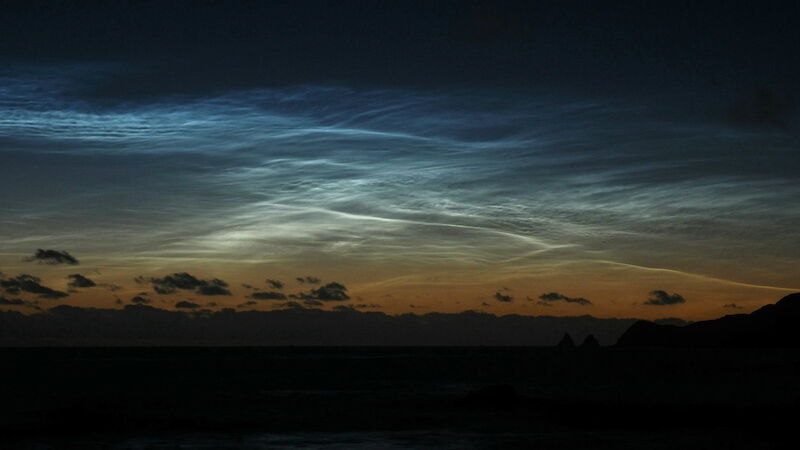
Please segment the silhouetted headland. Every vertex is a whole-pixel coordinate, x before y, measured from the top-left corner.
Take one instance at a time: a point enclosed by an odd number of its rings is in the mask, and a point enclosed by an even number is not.
[[[639,321],[632,325],[618,340],[617,346],[628,347],[644,347],[648,346],[671,347],[726,347],[737,348],[744,347],[795,348],[800,347],[800,335],[796,332],[800,324],[800,293],[794,293],[784,297],[775,304],[769,304],[749,314],[739,314],[729,315],[713,320],[696,322],[682,327],[670,325],[661,325],[647,321]]]

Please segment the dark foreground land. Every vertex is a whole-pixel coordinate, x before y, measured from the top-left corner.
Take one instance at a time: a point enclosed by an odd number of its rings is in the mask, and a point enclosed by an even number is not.
[[[560,350],[553,348],[70,348],[0,349],[0,448],[451,448],[626,448],[668,449],[681,448],[792,448],[796,433],[795,418],[800,401],[800,349],[665,349],[613,348]]]

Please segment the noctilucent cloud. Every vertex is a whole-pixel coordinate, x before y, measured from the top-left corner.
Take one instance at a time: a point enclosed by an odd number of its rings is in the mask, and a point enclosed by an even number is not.
[[[799,287],[795,262],[800,248],[797,134],[780,129],[745,129],[720,121],[672,116],[667,108],[609,98],[579,98],[532,90],[510,96],[499,90],[383,90],[311,85],[271,89],[232,90],[211,95],[158,97],[143,101],[106,104],[73,95],[95,76],[114,76],[115,68],[75,66],[6,71],[0,82],[0,164],[2,263],[6,274],[36,271],[56,285],[72,267],[34,267],[23,259],[37,248],[65,248],[80,257],[82,269],[96,278],[132,291],[134,276],[189,271],[243,283],[262,283],[266,277],[289,279],[306,272],[347,283],[352,292],[393,312],[405,311],[410,303],[443,312],[479,308],[527,314],[555,312],[540,302],[525,300],[553,290],[591,299],[592,306],[555,304],[561,314],[630,315],[665,314],[644,304],[650,289],[678,291],[689,300],[680,310],[685,316],[717,310],[725,303],[775,297]],[[114,300],[109,292],[74,293],[74,302],[106,304]],[[511,293],[512,301],[492,301],[501,287]]]

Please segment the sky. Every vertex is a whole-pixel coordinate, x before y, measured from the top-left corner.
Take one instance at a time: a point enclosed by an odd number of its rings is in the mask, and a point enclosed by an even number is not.
[[[138,301],[165,308],[258,309],[351,307],[393,314],[476,310],[499,314],[702,319],[750,311],[800,289],[800,141],[796,104],[800,59],[796,41],[797,6],[776,3],[698,2],[382,2],[132,2],[10,2],[0,8],[0,284],[6,308],[28,313],[61,304],[109,308]]]

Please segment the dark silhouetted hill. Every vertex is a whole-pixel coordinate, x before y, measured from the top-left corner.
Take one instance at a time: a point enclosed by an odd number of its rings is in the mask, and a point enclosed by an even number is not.
[[[506,315],[502,316],[472,311],[453,314],[438,313],[389,315],[381,312],[327,311],[316,309],[292,309],[268,311],[239,311],[224,309],[220,311],[196,310],[169,311],[137,303],[120,309],[100,309],[60,305],[43,312],[27,315],[12,311],[0,312],[0,346],[127,345],[171,345],[210,346],[225,345],[266,346],[285,345],[312,346],[423,346],[427,345],[484,346],[551,346],[556,344],[566,331],[580,341],[592,333],[601,344],[612,345],[637,319],[601,319],[586,315],[567,317]]]
[[[767,305],[749,314],[739,314],[729,315],[713,320],[696,322],[682,327],[670,325],[662,325],[646,321],[637,321],[619,339],[617,345],[628,347],[642,346],[685,347],[800,347],[800,335],[797,331],[800,324],[800,293],[794,293],[786,296],[776,303]]]

